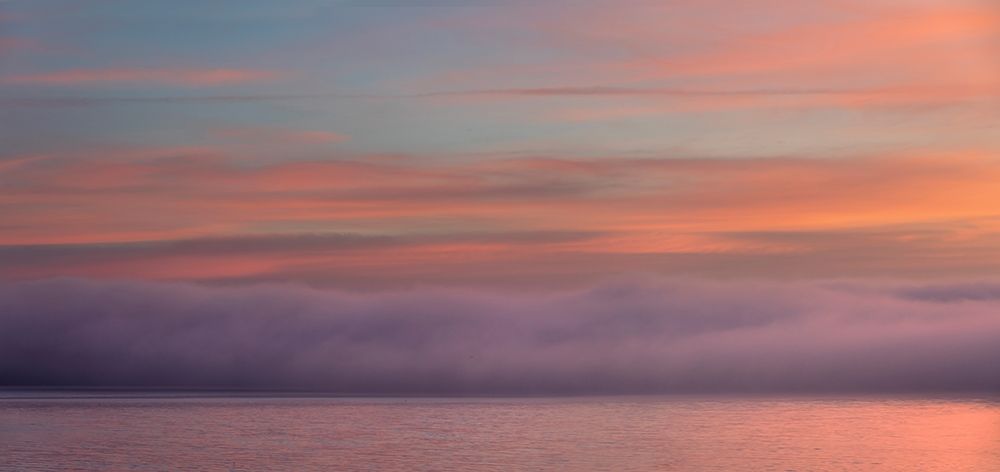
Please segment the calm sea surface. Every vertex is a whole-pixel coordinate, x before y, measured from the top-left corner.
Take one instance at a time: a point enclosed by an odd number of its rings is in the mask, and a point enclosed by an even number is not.
[[[0,393],[0,471],[64,470],[171,471],[179,470],[298,471],[376,470],[381,471],[555,470],[566,471],[920,471],[929,472],[1000,471],[1000,401],[967,399],[661,397],[448,399],[267,398],[45,395]]]

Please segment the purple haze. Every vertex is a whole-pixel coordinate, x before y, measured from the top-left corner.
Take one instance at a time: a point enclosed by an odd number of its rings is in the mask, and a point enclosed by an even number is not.
[[[495,293],[429,289],[370,294],[352,294],[290,286],[211,287],[195,285],[60,279],[0,285],[0,385],[304,390],[341,393],[413,394],[477,394],[711,392],[912,392],[1000,391],[1000,286],[837,283],[788,284],[639,278],[617,280],[585,290],[555,294]]]

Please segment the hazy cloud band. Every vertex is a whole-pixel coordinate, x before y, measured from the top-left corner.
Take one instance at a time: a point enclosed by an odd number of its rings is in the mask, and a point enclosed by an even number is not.
[[[895,392],[996,391],[1000,388],[1000,314],[1000,286],[987,284],[944,286],[852,284],[781,284],[625,278],[580,291],[555,294],[493,293],[430,289],[360,295],[287,286],[227,287],[57,279],[0,285],[0,385],[95,386],[296,389],[347,393],[421,394],[512,393],[771,392]]]

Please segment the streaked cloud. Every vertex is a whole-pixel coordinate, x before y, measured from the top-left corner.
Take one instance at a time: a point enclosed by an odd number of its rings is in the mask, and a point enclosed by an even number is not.
[[[992,155],[979,153],[841,158],[593,158],[541,157],[480,159],[473,162],[444,158],[358,156],[315,160],[245,163],[210,148],[152,149],[11,159],[0,174],[1,206],[7,216],[0,249],[6,279],[64,274],[167,279],[290,279],[326,284],[348,272],[365,273],[372,285],[396,285],[403,279],[456,283],[488,272],[489,263],[505,269],[504,279],[594,279],[601,271],[714,274],[780,277],[787,272],[806,277],[845,276],[977,275],[996,261],[1000,225],[996,209],[998,166]],[[476,234],[593,234],[585,239],[487,243],[461,235]],[[338,250],[341,234],[371,237],[385,244],[351,246],[351,252]],[[219,254],[189,253],[204,237]],[[549,264],[564,264],[578,275],[546,269]],[[212,270],[184,261],[213,259]],[[436,276],[410,267],[419,262]],[[250,244],[274,238],[275,245]],[[244,234],[251,239],[226,239]]]

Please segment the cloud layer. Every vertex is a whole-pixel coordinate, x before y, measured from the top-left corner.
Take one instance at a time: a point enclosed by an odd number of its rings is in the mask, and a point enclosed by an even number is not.
[[[175,284],[111,282],[59,279],[0,286],[0,385],[13,385],[297,389],[331,392],[388,394],[726,392],[846,392],[998,391],[1000,372],[994,360],[1000,356],[1000,288],[996,285],[773,284],[655,279],[621,279],[581,291],[547,294],[467,292],[429,289],[362,295],[280,286],[225,288]]]
[[[708,276],[819,277],[979,277],[991,275],[1000,261],[1000,225],[995,202],[1000,201],[1000,159],[988,152],[944,153],[842,157],[703,158],[678,156],[580,159],[563,156],[448,158],[411,155],[354,155],[333,150],[320,151],[329,158],[250,162],[214,147],[137,148],[51,155],[31,154],[0,160],[0,281],[62,276],[201,281],[295,281],[315,285],[397,287],[418,280],[455,284],[568,286],[612,273],[644,272]],[[236,132],[247,148],[264,146],[242,134],[262,135],[265,141],[314,140],[313,147],[335,143],[333,136],[253,128]]]

